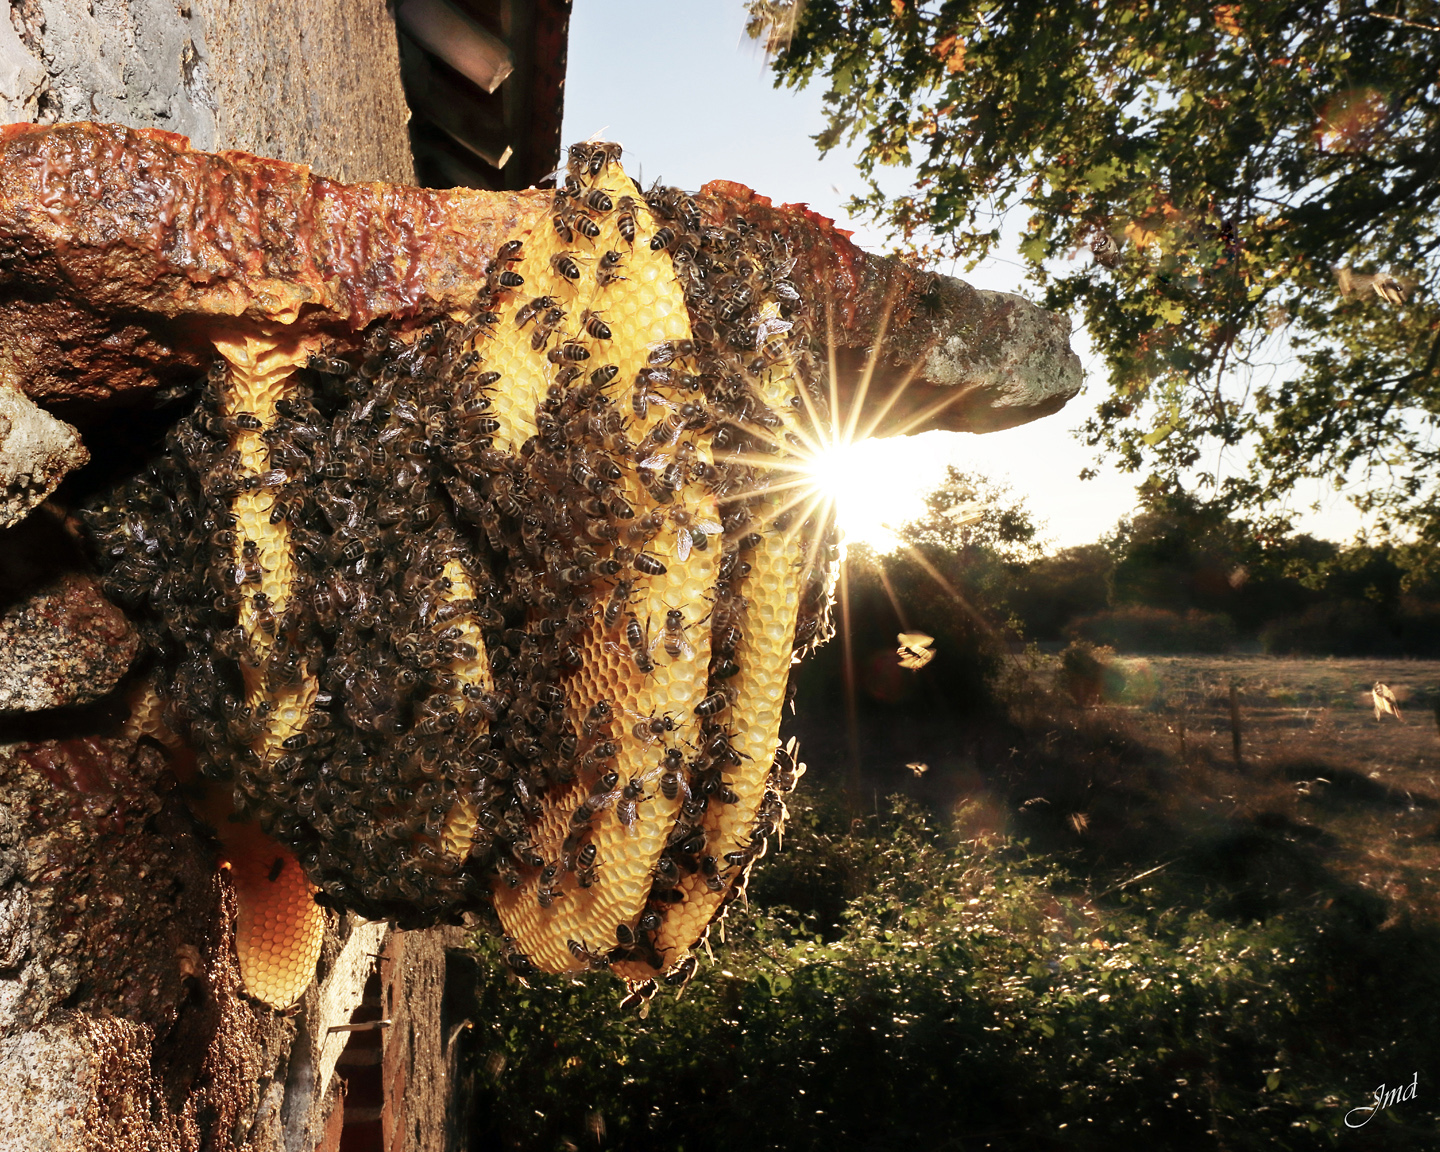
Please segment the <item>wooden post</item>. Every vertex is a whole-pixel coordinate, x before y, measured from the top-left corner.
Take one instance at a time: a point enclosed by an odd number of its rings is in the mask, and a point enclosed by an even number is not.
[[[1242,742],[1238,686],[1232,682],[1229,691],[1229,702],[1233,755],[1235,766],[1239,769],[1242,765]]]

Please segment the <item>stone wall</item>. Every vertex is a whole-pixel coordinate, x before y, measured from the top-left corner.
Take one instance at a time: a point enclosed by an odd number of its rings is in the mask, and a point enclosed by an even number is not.
[[[0,122],[104,121],[178,132],[204,150],[238,149],[277,159],[308,164],[322,175],[349,181],[415,182],[393,20],[382,0],[13,0],[10,21],[0,20]]]
[[[0,379],[0,462],[13,482],[0,493],[0,1152],[185,1152],[204,1149],[308,1152],[342,1131],[344,1082],[335,1067],[367,980],[384,945],[385,929],[331,913],[317,981],[293,1010],[277,1012],[245,997],[232,945],[233,898],[211,833],[192,815],[183,755],[125,734],[129,695],[138,671],[136,636],[92,580],[70,521],[68,489],[54,486],[85,457],[67,426],[38,410]],[[393,17],[379,0],[14,0],[0,19],[0,123],[96,119],[181,133],[204,149],[234,148],[304,164],[339,179],[414,182]],[[432,1147],[439,1129],[429,1121],[391,1147]],[[405,1012],[428,1028],[423,1004]]]

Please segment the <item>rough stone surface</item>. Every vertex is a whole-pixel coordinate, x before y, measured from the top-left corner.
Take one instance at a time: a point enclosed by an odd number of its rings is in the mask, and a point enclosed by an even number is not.
[[[409,112],[401,86],[397,34],[385,0],[291,0],[283,4],[261,4],[251,0],[204,0],[194,6],[205,13],[211,78],[217,107],[216,148],[237,149],[280,160],[309,165],[317,174],[343,181],[416,182],[408,132]]]
[[[14,126],[0,133],[0,283],[16,289],[0,308],[0,345],[11,373],[30,396],[48,401],[102,400],[154,387],[173,371],[188,345],[192,363],[217,326],[236,320],[289,324],[348,340],[375,317],[425,319],[472,301],[501,242],[548,223],[551,195],[540,190],[511,193],[340,184],[315,178],[303,167],[191,150],[173,137],[137,134],[109,125],[70,125],[45,131]],[[703,188],[696,201],[708,222],[721,227],[737,216],[786,240],[797,259],[791,278],[802,296],[829,313],[840,360],[842,393],[863,375],[856,370],[875,349],[878,371],[866,405],[877,409],[889,389],[897,392],[882,434],[938,428],[980,431],[1017,424],[1055,410],[1081,388],[1081,363],[1069,346],[1070,320],[1016,296],[989,292],[860,250],[828,220],[799,205],[776,205],[741,185],[716,180]]]
[[[285,3],[223,0],[12,0],[10,23],[0,22],[0,117],[6,123],[99,120],[181,133],[206,150],[238,149],[313,166],[322,173],[346,180],[414,181],[394,24],[383,0],[289,0]]]
[[[217,865],[211,837],[195,819],[165,754],[152,745],[99,734],[56,740],[0,744],[0,1152],[232,1152],[286,1152],[314,1148],[341,1099],[340,1083],[328,1075],[338,1043],[329,1028],[352,1018],[385,935],[384,928],[330,915],[316,982],[292,1013],[278,1013],[245,997],[232,944],[233,892]],[[433,965],[406,964],[394,1009],[414,1024],[422,1050],[440,1030]],[[113,727],[114,717],[66,726]],[[411,934],[421,952],[428,934]],[[0,726],[0,742],[16,734]]]
[[[7,605],[0,590],[0,711],[34,711],[89,703],[107,694],[126,672],[138,648],[139,637],[120,611],[108,602],[93,578],[72,572]],[[0,534],[0,549],[9,542]]]
[[[1018,425],[1057,411],[1080,390],[1084,376],[1078,356],[1070,347],[1071,319],[1016,295],[979,290],[958,279],[929,272],[898,260],[868,253],[849,242],[849,234],[802,204],[774,205],[770,199],[735,181],[715,180],[703,186],[696,201],[710,225],[722,227],[737,216],[786,238],[798,262],[790,278],[815,307],[829,315],[842,407],[886,408],[886,420],[873,434],[896,435],[932,429],[985,432]],[[863,400],[854,390],[861,379],[870,381]]]
[[[76,429],[42,410],[15,388],[0,383],[0,530],[17,523],[50,495],[66,473],[84,464],[89,458]]]

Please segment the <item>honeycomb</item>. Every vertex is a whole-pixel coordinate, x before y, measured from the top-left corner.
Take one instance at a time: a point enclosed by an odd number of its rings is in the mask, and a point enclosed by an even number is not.
[[[318,901],[411,926],[478,913],[506,938],[507,961],[517,973],[611,968],[643,993],[655,976],[687,980],[689,950],[742,887],[780,822],[798,768],[775,747],[791,661],[826,634],[836,552],[833,524],[790,494],[797,448],[826,413],[807,306],[786,277],[794,262],[782,238],[737,220],[705,222],[687,194],[657,186],[643,193],[622,171],[614,145],[574,147],[549,219],[500,245],[473,305],[432,323],[376,322],[359,343],[287,340],[284,328],[217,337],[220,359],[150,470],[89,512],[103,554],[115,562],[109,589],[142,620],[165,677],[166,725],[188,734],[206,774],[233,783],[236,807],[296,855],[264,892],[269,919],[243,912],[241,956],[272,955],[282,891],[290,893],[288,941],[309,941]],[[165,555],[164,577],[145,587],[126,580],[126,557]],[[291,991],[274,982],[250,986],[263,999]]]
[[[324,920],[313,899],[313,888],[291,851],[263,834],[257,826],[248,823],[225,830],[224,855],[237,900],[236,945],[241,975],[249,995],[279,1009],[298,1001],[313,978],[323,936]]]

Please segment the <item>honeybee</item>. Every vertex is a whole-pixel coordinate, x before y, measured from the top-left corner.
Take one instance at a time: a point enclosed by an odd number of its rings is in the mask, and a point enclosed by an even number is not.
[[[690,797],[690,790],[684,774],[684,756],[678,748],[669,748],[660,766],[662,772],[659,785],[662,796],[667,800],[674,801],[682,795],[687,801]]]
[[[670,608],[667,612],[664,626],[650,643],[650,650],[652,657],[657,647],[662,647],[672,661],[693,659],[695,652],[685,636],[686,626],[683,609]]]
[[[637,419],[646,419],[650,404],[658,404],[668,408],[673,408],[673,404],[652,392],[655,386],[670,383],[671,373],[664,369],[646,368],[637,373],[636,379],[631,401],[632,409]]]
[[[686,340],[665,341],[651,345],[648,350],[647,363],[653,366],[664,366],[670,364],[676,359],[689,357],[694,353],[695,347],[692,341]]]
[[[612,250],[608,250],[601,255],[598,262],[596,274],[596,282],[599,287],[605,287],[612,283],[626,278],[619,275],[618,270],[623,258],[619,252]]]
[[[621,795],[616,804],[616,816],[631,835],[637,833],[638,809],[639,803],[646,798],[645,787],[651,775],[645,776],[632,776],[621,791]]]
[[[704,550],[708,545],[708,537],[718,535],[724,531],[721,522],[709,519],[697,519],[692,513],[677,505],[670,510],[670,518],[676,530],[676,556],[682,562],[687,561],[693,546]]]
[[[558,274],[572,281],[579,279],[581,274],[579,266],[569,254],[562,252],[550,257],[550,265]]]
[[[608,968],[610,963],[609,955],[591,949],[582,942],[571,939],[567,939],[567,947],[571,955],[588,969],[593,970]]]
[[[636,228],[636,213],[638,205],[634,198],[627,195],[621,197],[618,203],[619,214],[616,219],[617,227],[624,240],[633,247]]]
[[[538,351],[543,348],[565,317],[565,311],[562,307],[556,306],[547,310],[536,322],[531,338],[531,344],[532,350]]]
[[[667,713],[644,715],[626,710],[626,714],[635,720],[632,729],[632,735],[648,744],[662,742],[666,734],[674,731],[676,727],[674,718]]]
[[[547,356],[551,363],[559,364],[576,362],[588,359],[590,354],[588,349],[584,345],[573,342],[566,342],[550,350]]]
[[[722,688],[710,693],[694,708],[694,714],[704,719],[714,717],[730,705],[734,689]]]
[[[602,141],[592,145],[589,161],[588,171],[591,176],[597,175],[612,163],[618,163],[623,153],[623,148],[619,143],[611,141]]]
[[[523,329],[528,323],[539,315],[555,307],[558,303],[556,299],[550,296],[537,296],[517,310],[514,318],[516,326]]]
[[[591,310],[584,310],[580,318],[583,329],[592,339],[609,341],[612,337],[611,328],[600,318],[599,314]]]
[[[602,615],[602,622],[607,631],[612,631],[619,620],[621,613],[630,600],[634,583],[633,579],[616,582]]]
[[[641,460],[641,467],[659,469],[669,462],[669,455],[686,426],[685,418],[678,413],[671,413],[652,428],[636,448],[636,454]]]

